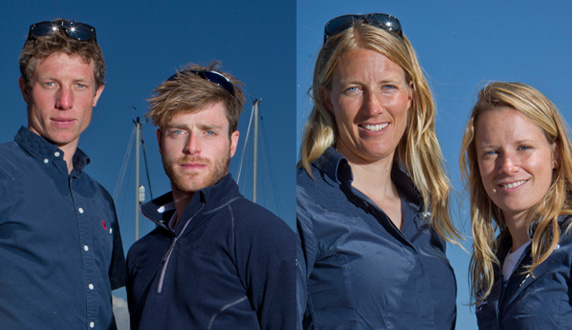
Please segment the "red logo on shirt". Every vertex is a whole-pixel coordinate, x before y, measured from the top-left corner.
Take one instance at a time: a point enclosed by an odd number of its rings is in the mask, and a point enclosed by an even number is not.
[[[106,224],[104,220],[101,221],[101,222],[104,229],[107,230],[107,228]]]

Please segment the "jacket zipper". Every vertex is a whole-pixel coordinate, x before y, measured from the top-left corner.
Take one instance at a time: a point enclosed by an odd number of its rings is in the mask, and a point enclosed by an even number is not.
[[[167,268],[173,251],[176,244],[179,238],[183,234],[193,218],[201,211],[204,206],[204,203],[198,211],[195,214],[189,218],[182,229],[179,234],[175,236],[172,240],[168,250],[167,250],[165,255],[162,260],[163,264],[158,284],[157,291],[158,294],[162,293],[163,286]]]

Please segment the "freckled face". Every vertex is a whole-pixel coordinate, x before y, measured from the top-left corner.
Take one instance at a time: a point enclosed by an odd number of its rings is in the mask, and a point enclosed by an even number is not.
[[[171,181],[173,191],[185,194],[191,194],[201,189],[215,184],[227,174],[230,160],[235,153],[238,141],[239,132],[235,131],[229,136],[229,123],[225,115],[225,108],[223,102],[217,102],[197,111],[179,113],[172,117],[169,123],[162,128],[157,133],[164,168]]]
[[[393,160],[395,150],[404,133],[407,122],[407,114],[411,104],[412,94],[409,82],[405,80],[405,74],[402,68],[383,55],[373,50],[358,48],[347,52],[341,57],[333,73],[331,90],[324,93],[327,108],[334,115],[337,128],[336,146],[339,152],[354,163],[370,163],[386,158]]]
[[[556,164],[555,160],[556,144],[548,142],[541,128],[516,110],[510,108],[502,107],[485,112],[478,119],[476,125],[475,144],[480,175],[486,192],[496,206],[501,209],[506,220],[509,221],[523,214],[541,200],[546,195],[552,182],[552,174]]]
[[[60,147],[77,147],[80,135],[89,125],[92,113],[92,108],[95,107],[104,88],[103,84],[96,91],[93,67],[93,62],[87,63],[79,56],[58,52],[38,61],[32,77],[32,87],[29,92],[22,78],[19,81],[22,94],[28,105],[28,124],[31,131],[51,141]]]

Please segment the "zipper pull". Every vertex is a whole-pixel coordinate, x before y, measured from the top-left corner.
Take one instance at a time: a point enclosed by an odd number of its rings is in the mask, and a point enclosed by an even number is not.
[[[524,279],[523,279],[519,285],[520,288],[526,281],[530,276],[530,272],[529,275],[528,273]]]

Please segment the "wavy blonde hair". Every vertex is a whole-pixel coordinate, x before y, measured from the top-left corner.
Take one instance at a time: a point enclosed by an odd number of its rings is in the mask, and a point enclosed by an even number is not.
[[[557,165],[553,172],[552,183],[545,197],[528,211],[527,217],[530,221],[538,219],[531,244],[532,256],[532,264],[527,267],[526,273],[532,273],[536,267],[546,260],[557,244],[561,234],[558,222],[559,215],[571,214],[572,149],[568,135],[568,127],[554,104],[545,96],[533,87],[518,82],[494,82],[488,84],[481,90],[466,127],[462,143],[460,159],[461,178],[470,194],[470,203],[473,244],[473,251],[470,263],[469,276],[473,304],[479,304],[490,294],[494,281],[494,265],[501,266],[495,254],[501,237],[510,235],[501,211],[486,194],[479,172],[475,143],[475,133],[479,118],[483,113],[505,107],[516,110],[541,128],[548,142],[557,144],[555,158]],[[499,237],[495,238],[496,229],[499,231]]]
[[[426,211],[430,206],[432,225],[436,232],[447,241],[456,243],[461,236],[451,221],[449,205],[450,183],[443,169],[443,156],[435,132],[435,109],[431,92],[412,46],[406,37],[370,25],[360,20],[352,27],[328,38],[319,52],[313,75],[313,84],[310,94],[314,102],[312,111],[305,124],[298,167],[303,167],[311,177],[310,163],[322,155],[328,147],[335,146],[337,133],[334,116],[327,110],[321,91],[331,89],[333,72],[342,55],[351,50],[359,48],[374,50],[385,56],[398,65],[404,70],[406,81],[410,81],[412,88],[412,102],[404,135],[397,147],[394,160],[407,172],[423,199]]]

